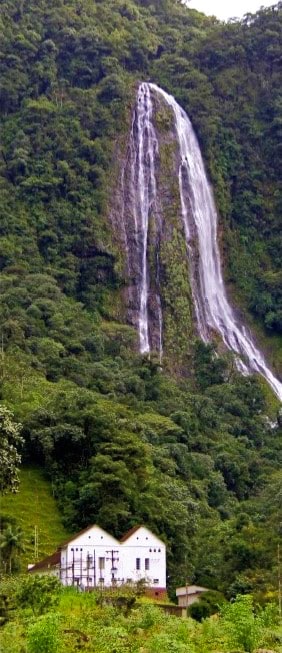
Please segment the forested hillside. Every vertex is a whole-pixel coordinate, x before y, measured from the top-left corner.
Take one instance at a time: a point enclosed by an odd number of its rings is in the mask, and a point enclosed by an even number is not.
[[[120,172],[118,154],[124,152],[138,80],[152,80],[173,94],[190,116],[198,135],[216,197],[225,274],[231,296],[246,314],[277,373],[281,370],[281,240],[279,180],[281,109],[279,66],[281,62],[281,4],[227,25],[206,17],[174,0],[6,0],[1,7],[0,85],[2,127],[0,169],[1,196],[0,247],[0,365],[1,399],[23,425],[23,461],[41,464],[52,483],[66,528],[74,530],[96,521],[118,537],[134,524],[144,522],[168,543],[170,583],[172,587],[188,579],[234,596],[238,591],[268,592],[277,586],[276,553],[281,515],[281,426],[277,420],[277,403],[260,379],[238,375],[231,354],[216,355],[216,344],[206,345],[193,338],[186,374],[174,373],[172,361],[161,368],[157,359],[139,356],[135,329],[126,322],[122,296],[124,283],[121,252],[111,230],[109,217]]]

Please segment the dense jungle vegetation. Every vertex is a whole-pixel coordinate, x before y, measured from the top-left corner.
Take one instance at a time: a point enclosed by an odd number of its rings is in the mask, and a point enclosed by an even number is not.
[[[56,578],[33,576],[28,578],[18,578],[16,583],[6,582],[5,589],[5,604],[2,609],[0,618],[5,627],[0,629],[0,647],[6,653],[74,653],[78,651],[89,651],[89,653],[217,653],[230,653],[231,649],[235,653],[263,653],[281,653],[281,626],[279,627],[277,617],[277,606],[270,603],[264,608],[256,607],[251,596],[240,596],[231,604],[226,601],[221,605],[219,615],[208,618],[202,623],[189,619],[180,619],[165,613],[162,608],[150,604],[142,597],[129,590],[121,592],[116,589],[107,592],[107,596],[100,592],[80,594],[73,588],[62,589]]]
[[[123,283],[118,247],[112,240],[107,217],[117,175],[116,146],[125,142],[137,80],[151,79],[173,94],[188,112],[196,128],[214,188],[219,211],[226,278],[234,295],[253,321],[273,365],[281,368],[281,230],[278,223],[282,200],[278,190],[281,125],[280,69],[281,4],[225,25],[171,0],[5,0],[1,5],[0,83],[2,130],[0,166],[1,197],[0,202],[0,361],[1,401],[15,416],[1,412],[1,436],[20,445],[24,462],[42,465],[51,481],[66,528],[73,531],[95,521],[118,536],[137,523],[144,522],[168,543],[169,582],[172,589],[186,578],[231,596],[252,592],[262,600],[277,591],[277,547],[282,516],[281,423],[276,417],[277,403],[260,379],[238,375],[231,355],[216,356],[216,346],[193,342],[193,362],[186,378],[172,378],[152,355],[151,360],[136,353],[136,333],[123,321],[120,293]],[[6,570],[10,550],[7,538],[8,515],[2,520],[2,564]],[[9,464],[6,477],[0,477],[2,489],[9,489]],[[21,436],[15,434],[15,422],[22,422]]]

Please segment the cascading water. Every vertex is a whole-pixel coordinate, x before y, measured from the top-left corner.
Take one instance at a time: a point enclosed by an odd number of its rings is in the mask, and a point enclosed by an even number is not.
[[[146,85],[142,84],[139,89],[139,94],[144,94],[143,88],[148,87],[163,98],[173,111],[180,155],[179,178],[179,188],[181,200],[181,207],[191,274],[191,284],[199,335],[206,342],[210,339],[213,331],[219,332],[228,348],[238,354],[237,363],[241,373],[258,372],[266,379],[278,397],[282,401],[282,383],[276,378],[268,367],[261,352],[257,349],[248,330],[236,318],[227,298],[222,275],[219,250],[217,242],[217,214],[212,193],[207,177],[199,146],[189,118],[173,97],[154,84]],[[144,197],[144,223],[148,212],[148,199]],[[150,121],[152,116],[152,106],[150,101],[150,107],[146,120]],[[147,131],[152,133],[152,125],[147,124]],[[142,141],[142,160],[145,158]],[[146,288],[144,283],[144,297]],[[140,179],[144,180],[141,173]]]
[[[134,109],[127,155],[124,168],[121,177],[121,188],[122,202],[120,207],[119,224],[122,228],[121,237],[123,241],[127,260],[126,271],[129,278],[129,285],[128,298],[130,321],[138,328],[139,336],[139,345],[141,353],[148,353],[152,350],[158,351],[160,360],[162,356],[162,310],[159,289],[159,264],[158,247],[161,237],[161,217],[157,199],[157,191],[155,169],[155,162],[158,155],[158,143],[153,122],[153,108],[150,90],[148,83],[141,83],[138,89],[136,105]],[[149,251],[149,245],[148,240],[151,225],[150,245],[154,262],[154,273],[150,279],[148,263]]]
[[[171,109],[174,120],[174,133],[179,145],[176,158],[179,162],[178,176],[181,205],[181,215],[186,242],[190,274],[190,279],[198,331],[204,342],[211,341],[214,331],[220,334],[226,346],[237,354],[237,366],[243,374],[258,372],[266,379],[278,397],[282,400],[282,384],[269,369],[263,356],[256,346],[249,331],[235,315],[228,301],[222,275],[219,250],[217,240],[217,215],[214,201],[205,170],[199,146],[189,118],[173,97],[154,84],[143,83],[138,87],[137,100],[133,115],[128,151],[121,179],[121,200],[113,219],[119,230],[119,236],[123,241],[126,254],[126,273],[128,277],[127,307],[129,321],[138,328],[140,353],[148,353],[152,350],[158,351],[161,361],[163,349],[163,328],[162,305],[160,288],[161,252],[162,238],[169,238],[163,218],[162,202],[166,200],[158,193],[156,172],[160,165],[158,140],[153,121],[154,107],[152,98],[154,94],[163,100]]]
[[[152,105],[149,88],[146,84],[142,84],[139,88],[138,94],[137,111],[138,150],[137,157],[137,200],[138,204],[136,208],[137,220],[140,219],[140,229],[142,244],[142,274],[140,298],[140,310],[139,325],[140,347],[141,354],[150,351],[148,328],[148,282],[147,251],[149,218],[149,214],[151,206],[156,196],[156,190],[154,164],[155,153],[154,149],[157,142],[152,122]]]

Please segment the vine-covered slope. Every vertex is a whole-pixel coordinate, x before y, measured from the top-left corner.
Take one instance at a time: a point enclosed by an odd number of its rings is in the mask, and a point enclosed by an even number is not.
[[[275,586],[274,554],[281,506],[270,501],[270,482],[279,488],[279,428],[271,426],[264,413],[275,412],[275,403],[256,379],[238,377],[231,358],[215,356],[214,347],[195,342],[185,363],[190,373],[175,380],[153,360],[137,356],[135,330],[126,323],[123,301],[123,254],[113,236],[109,217],[128,135],[137,80],[152,79],[174,94],[193,120],[216,194],[226,277],[232,293],[253,319],[273,364],[279,367],[279,334],[281,330],[281,292],[278,177],[279,135],[279,37],[281,33],[281,4],[225,26],[173,0],[150,2],[127,0],[8,0],[2,3],[0,69],[2,136],[0,167],[1,200],[0,253],[1,399],[11,406],[24,425],[25,458],[43,465],[52,480],[66,525],[73,530],[96,520],[117,535],[143,520],[168,541],[171,583],[182,582],[187,574],[201,584],[228,590]],[[183,346],[182,320],[183,304],[166,314],[170,344],[170,371]],[[183,279],[182,263],[173,257],[173,243],[167,243],[162,254],[170,275],[166,285],[168,307],[174,304],[171,274]],[[166,129],[166,115],[158,115],[158,130]],[[270,527],[274,536],[267,542],[265,533]],[[168,163],[170,153],[164,149],[161,155]]]

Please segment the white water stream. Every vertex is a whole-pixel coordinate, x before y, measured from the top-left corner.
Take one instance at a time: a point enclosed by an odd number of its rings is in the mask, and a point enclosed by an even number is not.
[[[155,158],[158,147],[158,143],[152,119],[153,109],[149,85],[144,83],[139,85],[135,120],[136,138],[133,133],[135,128],[132,128],[132,141],[137,144],[135,155],[134,185],[135,189],[134,202],[134,212],[136,239],[140,243],[141,257],[141,277],[139,323],[140,353],[150,352],[148,317],[148,301],[149,277],[147,259],[149,217],[156,204],[156,193]],[[158,314],[161,334],[162,315],[160,306],[158,306]],[[162,346],[161,340],[159,349],[161,357]]]
[[[181,161],[179,168],[179,186],[182,212],[191,276],[191,283],[199,336],[206,342],[211,339],[212,331],[218,332],[228,348],[238,354],[237,364],[242,373],[258,372],[266,379],[278,397],[282,401],[282,383],[276,378],[268,367],[263,355],[257,348],[248,329],[237,319],[228,301],[221,270],[220,255],[217,240],[217,214],[212,192],[208,181],[198,142],[189,118],[173,97],[154,84],[148,84],[149,88],[155,93],[160,94],[173,111]],[[195,255],[195,244],[197,251]]]

